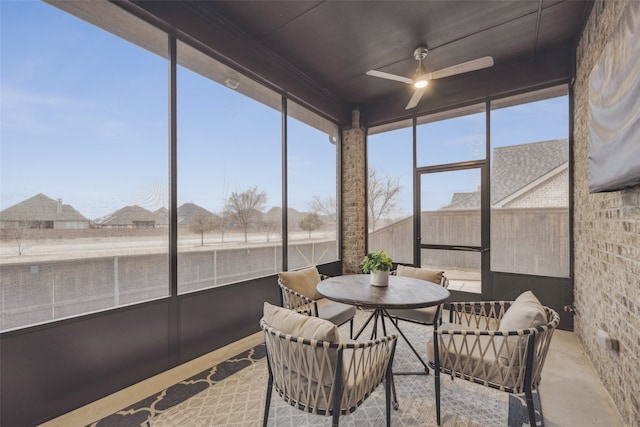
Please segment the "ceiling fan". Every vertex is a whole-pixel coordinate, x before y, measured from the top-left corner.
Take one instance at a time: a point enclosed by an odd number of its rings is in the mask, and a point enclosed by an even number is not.
[[[420,100],[430,80],[442,78],[490,67],[494,65],[492,56],[487,56],[465,62],[435,71],[426,72],[421,62],[426,58],[428,51],[427,47],[419,47],[414,50],[414,57],[419,63],[417,70],[413,79],[384,72],[375,70],[370,70],[366,72],[367,75],[401,82],[412,85],[416,89],[405,109],[410,109],[416,107]]]

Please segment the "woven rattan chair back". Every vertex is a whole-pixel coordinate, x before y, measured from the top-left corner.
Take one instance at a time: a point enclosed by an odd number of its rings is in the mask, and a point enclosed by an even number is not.
[[[532,328],[506,331],[496,329],[511,302],[495,301],[454,303],[450,303],[450,322],[439,329],[435,324],[433,341],[428,345],[429,365],[435,370],[436,402],[437,422],[440,426],[440,372],[459,378],[509,393],[525,394],[531,426],[536,425],[532,393],[539,386],[542,370],[553,333],[559,323],[558,312],[544,306],[547,321],[544,325]]]
[[[316,317],[324,318],[318,307],[318,302],[287,287],[282,280],[278,277],[278,286],[280,287],[282,298],[282,306],[300,313]],[[331,319],[327,319],[335,322],[339,326],[348,321],[350,324],[350,337],[353,337],[353,319],[355,315],[355,308],[348,309],[344,304],[326,300],[326,304],[333,304],[345,307],[343,310],[347,313],[346,316],[340,316],[345,321],[335,321]],[[328,276],[320,274],[321,280],[325,280]]]
[[[272,390],[275,389],[279,396],[291,405],[305,412],[332,417],[332,426],[338,426],[340,415],[353,413],[381,383],[385,381],[386,412],[387,426],[390,426],[390,399],[391,369],[397,336],[393,335],[365,342],[332,343],[327,341],[311,340],[286,334],[272,328],[262,320],[261,327],[264,333],[269,375],[268,381],[263,426],[267,425]]]
[[[401,320],[413,323],[430,326],[435,322],[441,322],[441,317],[443,310],[443,304],[440,304],[439,307],[432,307],[413,309],[389,309],[388,313],[397,320]],[[449,287],[449,280],[446,276],[442,275],[439,285],[446,289]],[[390,275],[397,275],[397,270],[390,271]]]

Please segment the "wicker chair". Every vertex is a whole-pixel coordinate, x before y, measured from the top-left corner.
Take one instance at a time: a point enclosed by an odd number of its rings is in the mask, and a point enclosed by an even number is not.
[[[442,305],[429,307],[408,309],[388,309],[389,314],[399,320],[426,325],[433,325],[435,321],[441,321],[440,316],[442,312]],[[397,269],[390,274],[401,276],[406,276],[413,277],[438,284],[447,289],[449,284],[448,279],[444,275],[444,271],[437,271],[398,265]]]
[[[339,326],[350,321],[350,337],[353,337],[353,319],[356,313],[356,307],[329,300],[318,294],[316,288],[317,284],[329,276],[319,274],[316,267],[309,267],[304,269],[295,271],[279,273],[278,282],[282,295],[283,307],[308,315],[328,320]]]
[[[531,292],[526,292],[513,302],[491,301],[450,303],[450,323],[444,323],[440,329],[435,324],[433,339],[427,344],[427,355],[430,367],[434,369],[437,425],[440,425],[440,372],[469,381],[513,394],[525,394],[530,424],[532,426],[536,425],[532,391],[537,388],[541,379],[541,373],[553,333],[559,322],[559,315],[553,310],[538,304],[537,308],[530,298],[537,300]],[[522,300],[525,300],[525,311],[529,309],[529,317],[525,316],[524,322],[531,327],[516,328],[511,327],[524,319],[520,317],[514,322],[515,317],[522,316]],[[531,316],[531,306],[538,312]],[[532,320],[535,314],[537,320]]]
[[[332,417],[332,426],[339,426],[339,415],[346,415],[354,412],[381,383],[385,381],[386,425],[390,425],[391,384],[392,378],[391,370],[397,337],[393,335],[365,342],[351,341],[347,343],[340,341],[336,326],[325,320],[311,317],[265,303],[265,315],[259,324],[264,332],[268,366],[268,380],[263,425],[267,426],[271,398],[273,387],[284,401],[304,412]],[[272,327],[268,322],[279,324],[279,330]]]

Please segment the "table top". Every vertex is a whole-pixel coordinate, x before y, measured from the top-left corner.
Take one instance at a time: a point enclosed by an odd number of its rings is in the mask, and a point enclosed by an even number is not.
[[[335,301],[366,308],[382,308],[386,309],[399,308],[416,308],[434,306],[447,300],[450,295],[448,290],[437,284],[415,278],[393,275],[389,276],[389,285],[381,287],[370,285],[370,274],[360,274],[356,275],[346,275],[327,278],[318,284],[317,290],[322,296]]]

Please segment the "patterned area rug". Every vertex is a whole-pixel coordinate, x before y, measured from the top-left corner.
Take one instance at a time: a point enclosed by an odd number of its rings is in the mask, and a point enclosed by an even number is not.
[[[97,422],[91,425],[98,427],[133,426],[172,427],[179,426],[236,426],[240,427],[261,425],[264,411],[267,371],[264,344],[253,348]],[[445,376],[441,376],[442,426],[502,426],[517,427],[529,425],[525,399]],[[392,426],[436,426],[435,403],[433,379],[431,375],[397,375],[395,380],[399,409],[393,410],[391,416]],[[322,426],[330,425],[330,417],[307,414],[290,406],[274,393],[270,404],[269,425],[281,427]],[[382,385],[352,414],[340,418],[340,424],[346,426],[385,426],[384,389]],[[394,360],[395,372],[418,372],[423,367],[400,336]],[[400,328],[422,356],[431,328],[406,322],[401,322]],[[366,319],[369,313],[358,310],[355,324],[356,330]],[[341,337],[349,338],[348,324],[340,328]],[[541,426],[539,401],[536,396],[538,426]],[[395,334],[395,328],[387,322],[388,331]]]

